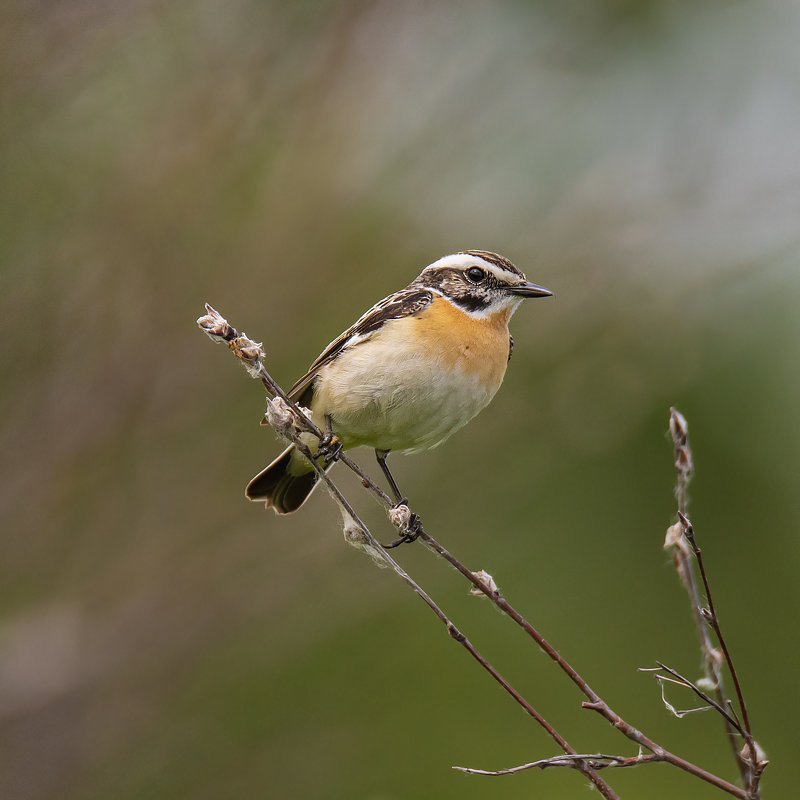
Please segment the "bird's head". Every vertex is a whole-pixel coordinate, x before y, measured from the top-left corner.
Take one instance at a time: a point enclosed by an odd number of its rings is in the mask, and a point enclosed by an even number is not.
[[[426,267],[414,283],[437,292],[465,311],[475,316],[487,316],[503,310],[512,312],[524,298],[552,296],[552,292],[541,286],[528,281],[523,273],[509,260],[495,253],[481,250],[468,250],[443,257]]]

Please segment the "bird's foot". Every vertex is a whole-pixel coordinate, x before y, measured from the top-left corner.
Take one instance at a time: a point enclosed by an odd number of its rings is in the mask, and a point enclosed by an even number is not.
[[[400,498],[396,505],[390,508],[388,513],[393,524],[400,530],[401,536],[390,544],[384,546],[385,549],[391,549],[405,543],[410,543],[416,540],[422,532],[422,526],[420,516],[410,511],[407,498]]]
[[[318,447],[318,455],[325,460],[326,464],[330,464],[338,459],[343,449],[343,445],[339,437],[330,431],[326,431],[321,438]]]

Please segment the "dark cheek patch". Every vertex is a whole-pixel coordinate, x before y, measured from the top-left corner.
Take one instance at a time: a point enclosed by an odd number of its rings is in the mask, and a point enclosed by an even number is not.
[[[484,310],[490,305],[491,301],[489,298],[483,296],[467,295],[452,297],[451,299],[456,305],[468,311],[475,312]]]

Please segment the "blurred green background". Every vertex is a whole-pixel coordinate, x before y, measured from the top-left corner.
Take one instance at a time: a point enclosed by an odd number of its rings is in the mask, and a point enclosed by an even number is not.
[[[697,465],[690,509],[760,741],[771,760],[764,797],[790,797],[800,778],[796,734],[800,544],[800,356],[800,6],[791,2],[478,2],[40,1],[18,1],[0,10],[0,181],[1,444],[0,796],[17,800],[216,798],[572,798],[588,796],[583,776],[557,770],[498,779],[462,776],[451,765],[500,768],[556,753],[553,744],[445,633],[440,624],[400,581],[342,542],[338,513],[323,491],[293,517],[279,518],[243,500],[243,485],[281,446],[259,423],[262,389],[194,326],[206,300],[266,346],[270,371],[289,386],[328,341],[380,297],[404,285],[439,255],[471,247],[500,251],[557,297],[523,306],[513,321],[516,349],[506,381],[489,411],[437,451],[392,461],[396,475],[431,532],[474,569],[483,568],[625,718],[676,751],[734,780],[735,770],[717,718],[669,718],[651,679],[635,671],[659,658],[691,676],[700,672],[689,606],[661,544],[674,515],[672,453],[665,433],[671,403],[688,416]],[[581,750],[634,753],[633,746],[579,706],[580,697],[535,646],[420,545],[397,555],[505,675]],[[721,793],[667,766],[608,774],[623,798],[722,797]],[[381,539],[393,536],[377,507],[340,467],[337,474]]]

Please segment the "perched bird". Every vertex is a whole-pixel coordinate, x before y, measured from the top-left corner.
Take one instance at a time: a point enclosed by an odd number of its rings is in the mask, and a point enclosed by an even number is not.
[[[526,280],[525,276],[510,260],[489,251],[470,250],[443,257],[425,268],[411,284],[378,302],[347,330],[331,342],[288,393],[292,399],[312,410],[314,421],[329,433],[329,438],[346,449],[362,445],[371,446],[399,504],[404,501],[384,460],[390,451],[413,453],[437,446],[472,419],[490,402],[502,383],[513,345],[507,323],[524,298],[552,296],[550,290]],[[319,479],[308,459],[292,445],[248,483],[245,494],[250,500],[263,502],[280,514],[292,513],[304,503]],[[325,467],[331,466],[316,436],[303,433],[303,440]]]

